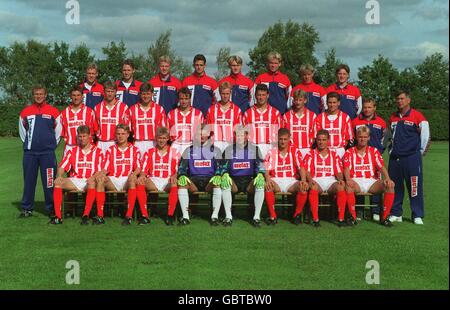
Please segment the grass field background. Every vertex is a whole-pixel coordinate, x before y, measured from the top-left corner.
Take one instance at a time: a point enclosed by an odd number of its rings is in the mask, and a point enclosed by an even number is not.
[[[162,219],[152,219],[151,225],[122,227],[120,218],[108,219],[105,226],[79,226],[79,219],[68,219],[60,226],[47,225],[48,217],[36,211],[34,217],[27,219],[17,219],[23,187],[21,142],[16,138],[0,138],[0,155],[0,289],[448,289],[449,262],[449,212],[448,201],[449,169],[448,165],[449,143],[434,143],[424,160],[425,226],[414,225],[409,221],[397,224],[390,230],[368,220],[355,227],[338,228],[334,224],[323,221],[320,230],[308,225],[295,226],[285,220],[274,227],[265,226],[256,230],[243,219],[236,219],[231,227],[211,227],[204,218],[195,218],[187,227],[165,226]],[[67,260],[76,260],[80,263],[81,285],[67,285],[65,281]],[[364,281],[368,271],[365,267],[368,260],[377,260],[380,265],[381,285],[369,285]],[[36,193],[37,209],[43,209],[43,195],[39,178]],[[405,202],[405,219],[410,217],[409,205]]]

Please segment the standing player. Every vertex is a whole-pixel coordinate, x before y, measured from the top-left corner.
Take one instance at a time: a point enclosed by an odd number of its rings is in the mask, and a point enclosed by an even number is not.
[[[130,107],[139,101],[139,90],[142,83],[141,81],[135,80],[133,76],[136,70],[133,61],[127,58],[122,65],[122,79],[116,81],[117,91],[116,95],[118,100],[124,103],[129,107]]]
[[[288,129],[291,133],[291,141],[295,147],[296,147],[300,150],[303,158],[311,149],[314,138],[314,126],[316,117],[315,113],[309,110],[304,106],[307,104],[308,96],[306,92],[298,88],[293,94],[292,109],[283,115],[283,127]]]
[[[326,110],[326,94],[325,89],[321,86],[315,83],[313,79],[315,71],[312,65],[308,64],[301,66],[299,72],[302,79],[302,83],[294,87],[291,92],[290,99],[291,103],[294,99],[294,95],[295,91],[300,90],[304,90],[307,94],[307,99],[306,108],[313,112],[317,115]]]
[[[97,82],[98,72],[98,68],[96,64],[92,63],[87,66],[86,72],[86,76],[84,82],[79,86],[82,87],[83,98],[83,102],[88,108],[94,109],[97,104],[104,100],[104,90],[103,85]]]
[[[250,135],[249,139],[252,143],[257,145],[261,153],[262,158],[265,158],[267,153],[276,143],[277,139],[276,135],[281,125],[281,117],[279,111],[268,104],[269,92],[268,86],[264,84],[257,84],[255,92],[256,100],[256,104],[246,111],[243,121],[244,125],[249,127]]]
[[[137,195],[145,194],[145,189],[139,188],[140,192],[138,194],[137,183],[137,177],[141,171],[141,154],[138,148],[127,141],[130,135],[130,128],[126,125],[120,124],[115,128],[116,144],[110,147],[106,153],[102,174],[96,188],[102,192],[106,190],[115,192],[120,191],[127,191],[128,197],[128,204],[125,218],[122,224],[127,225],[131,224],[133,211],[136,201]],[[140,225],[150,224],[150,222],[145,204],[142,203],[142,199],[138,199],[142,216],[139,221]],[[83,221],[87,223],[88,217],[83,217]]]
[[[198,109],[202,112],[205,117],[211,105],[216,103],[215,94],[218,86],[216,80],[211,77],[207,76],[205,70],[206,64],[206,60],[205,56],[201,54],[197,54],[193,60],[194,73],[184,79],[182,83],[182,87],[188,87],[192,94],[191,99],[191,103],[193,107]]]
[[[105,199],[105,195],[103,190],[99,188],[99,192],[96,191],[97,184],[96,179],[100,174],[104,158],[101,150],[91,143],[91,135],[89,127],[85,125],[81,125],[77,129],[78,146],[67,152],[62,161],[58,169],[57,176],[55,180],[54,197],[54,203],[55,217],[51,220],[50,224],[62,224],[61,208],[63,199],[63,190],[68,191],[87,191],[86,198],[86,202],[84,211],[82,224],[86,224],[95,199],[97,201],[97,217],[93,220],[93,224],[104,224],[103,213],[103,208]],[[65,172],[69,172],[69,178],[63,178]]]
[[[23,143],[23,165],[24,187],[21,205],[22,209],[20,217],[28,217],[32,215],[38,171],[40,168],[41,179],[45,197],[45,208],[50,214],[53,209],[53,184],[56,167],[56,161],[55,150],[59,141],[61,131],[60,114],[58,110],[46,102],[47,90],[41,86],[35,86],[32,90],[32,94],[34,100],[33,104],[26,107],[21,111],[19,119],[19,131],[20,137]]]
[[[81,125],[87,125],[90,129],[91,135],[94,135],[95,118],[94,111],[90,108],[83,104],[83,88],[77,85],[71,89],[70,94],[71,102],[68,107],[64,109],[61,113],[61,120],[62,128],[61,137],[65,140],[64,155],[72,148],[77,147],[77,136],[76,129]]]
[[[289,108],[289,104],[288,100],[291,92],[291,83],[287,75],[280,72],[279,69],[282,63],[282,58],[280,54],[276,52],[270,52],[267,57],[267,67],[268,71],[258,76],[255,80],[256,85],[260,84],[264,84],[268,87],[270,95],[269,102],[270,105],[275,108],[279,111],[281,115],[285,113]]]
[[[191,105],[191,92],[187,87],[183,87],[178,91],[179,103],[179,107],[171,111],[168,116],[167,120],[169,127],[172,145],[180,154],[183,154],[184,150],[192,145],[193,134],[198,126],[203,123],[203,116],[202,112]]]
[[[395,198],[390,219],[391,222],[402,222],[402,206],[404,194],[404,183],[406,181],[412,213],[412,217],[414,224],[422,225],[424,214],[423,183],[423,175],[422,158],[425,154],[428,148],[430,141],[430,133],[429,124],[425,117],[419,112],[411,107],[411,98],[409,92],[403,90],[396,93],[396,99],[398,111],[391,114],[389,122],[389,127],[392,132],[392,143],[389,149],[389,174],[392,178],[395,184]]]
[[[105,100],[96,106],[94,111],[96,123],[96,133],[98,140],[98,146],[105,154],[110,146],[114,145],[115,131],[116,126],[120,123],[129,125],[129,111],[127,105],[117,99],[116,100],[117,85],[114,83],[109,81],[104,84],[105,92]]]
[[[242,113],[245,113],[250,106],[254,104],[254,96],[253,98],[254,90],[254,84],[252,80],[242,74],[241,72],[243,61],[241,57],[237,56],[230,56],[227,61],[230,69],[230,75],[227,76],[220,80],[219,85],[223,84],[224,82],[228,82],[232,85],[231,98],[230,100],[234,103],[241,109]]]
[[[366,193],[379,194],[384,193],[384,203],[383,214],[380,223],[387,227],[393,226],[388,219],[394,199],[394,183],[390,178],[388,172],[384,166],[384,162],[381,153],[375,148],[368,145],[370,134],[370,129],[366,126],[362,126],[357,129],[356,134],[357,145],[347,150],[344,156],[344,174],[346,181],[347,201],[347,205],[352,217],[351,223],[356,223],[355,198],[355,193]],[[379,179],[380,171],[383,176],[384,180]]]
[[[361,111],[362,107],[362,102],[361,93],[358,87],[351,84],[349,84],[349,79],[350,69],[346,64],[342,64],[337,67],[336,72],[337,83],[331,85],[326,89],[326,93],[337,92],[340,96],[340,110],[347,114],[352,120],[357,117]]]
[[[363,98],[362,103],[362,113],[352,120],[352,126],[355,134],[357,129],[363,126],[369,127],[370,131],[370,135],[369,146],[374,147],[382,154],[383,154],[385,147],[385,137],[387,129],[385,121],[380,117],[376,113],[376,103],[374,99],[370,98]],[[380,219],[379,215],[380,213],[380,209],[379,205],[381,201],[381,196],[379,195],[370,196],[371,204],[377,204],[377,207],[372,208],[373,220],[378,222]]]
[[[249,143],[248,138],[248,129],[242,125],[238,125],[235,129],[236,137],[236,142],[226,148],[223,154],[223,160],[221,185],[222,191],[222,198],[226,215],[224,225],[231,225],[232,221],[232,215],[231,211],[232,203],[232,193],[235,194],[239,192],[248,193],[248,195],[254,195],[254,202],[255,210],[252,225],[257,228],[261,227],[260,215],[264,199],[264,187],[265,183],[264,174],[264,169],[258,148],[253,144]]]
[[[327,95],[327,103],[328,109],[316,117],[315,124],[315,133],[322,129],[327,130],[330,136],[329,142],[329,148],[335,151],[341,159],[345,152],[345,148],[349,143],[353,141],[353,130],[349,116],[343,112],[339,110],[340,102],[340,97],[338,93],[332,92]]]
[[[159,73],[148,81],[148,83],[154,86],[153,101],[157,103],[162,106],[167,114],[172,110],[176,108],[178,101],[177,92],[181,87],[181,83],[179,79],[172,75],[170,70],[171,66],[171,60],[169,56],[161,56],[159,59]]]
[[[307,178],[309,185],[309,202],[313,220],[313,224],[316,228],[320,226],[319,219],[319,194],[326,191],[330,197],[336,195],[336,201],[338,209],[338,226],[345,226],[344,218],[346,203],[345,183],[342,171],[342,162],[339,156],[334,151],[329,149],[328,145],[329,135],[328,131],[324,130],[318,130],[316,137],[317,148],[310,151],[304,158],[304,165],[307,172]],[[300,215],[304,205],[303,203],[297,211],[298,217],[294,217],[294,222],[300,223]]]
[[[215,146],[219,148],[222,153],[228,145],[233,144],[233,137],[234,129],[236,125],[242,124],[242,116],[241,111],[237,105],[230,101],[232,89],[230,82],[225,82],[219,85],[219,89],[221,100],[210,108],[206,118],[206,122],[213,133],[212,140]]]
[[[129,110],[131,130],[133,133],[136,147],[140,150],[141,154],[145,154],[149,149],[155,147],[155,139],[156,129],[159,127],[167,126],[166,115],[163,108],[158,104],[152,101],[153,97],[154,89],[151,84],[146,83],[141,85],[140,90],[140,102],[132,106]]]
[[[210,130],[205,126],[200,126],[196,132],[194,144],[187,149],[183,153],[178,172],[178,196],[183,215],[182,224],[189,224],[189,219],[188,215],[189,197],[188,191],[192,193],[200,191],[212,192],[212,199],[213,211],[210,224],[213,226],[219,226],[218,215],[222,201],[222,192],[220,187],[221,181],[221,172],[222,158],[220,150],[212,145],[210,138]]]
[[[275,204],[275,197],[274,193],[281,192],[288,192],[296,194],[296,213],[299,206],[304,205],[307,199],[308,184],[306,181],[306,172],[304,168],[300,151],[295,147],[290,145],[290,132],[285,128],[278,129],[278,147],[270,150],[265,159],[265,178],[266,182],[265,187],[265,198],[270,216],[265,222],[269,225],[275,225],[277,222],[277,217],[274,206]]]

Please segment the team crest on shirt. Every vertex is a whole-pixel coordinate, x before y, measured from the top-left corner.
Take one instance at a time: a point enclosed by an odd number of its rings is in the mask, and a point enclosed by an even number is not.
[[[202,88],[207,90],[211,90],[211,87],[207,85],[202,85]]]
[[[42,114],[42,118],[51,119],[51,115],[46,114]]]
[[[99,92],[92,92],[92,95],[95,96],[100,96],[103,95]]]
[[[244,85],[239,85],[239,89],[246,90],[248,90],[248,87]]]
[[[320,97],[320,93],[316,92],[312,92],[312,95],[315,97]]]
[[[355,100],[355,97],[351,95],[347,95],[346,98],[350,100]]]
[[[414,122],[409,121],[405,120],[404,123],[405,125],[414,126],[415,125]]]
[[[250,162],[235,162],[237,163],[233,163],[233,169],[237,170],[244,169],[249,169],[250,167]]]
[[[418,194],[418,176],[412,176],[411,179],[411,197],[416,197]]]
[[[129,90],[129,93],[133,95],[138,95],[138,91],[133,90]]]
[[[167,89],[172,91],[176,91],[176,88],[173,86],[167,86]]]
[[[278,83],[278,86],[281,88],[286,88],[287,86],[282,83]]]
[[[373,124],[373,127],[377,129],[381,129],[380,130],[383,128],[379,125],[375,124]]]
[[[194,160],[194,167],[197,168],[210,168],[211,166],[211,160]]]

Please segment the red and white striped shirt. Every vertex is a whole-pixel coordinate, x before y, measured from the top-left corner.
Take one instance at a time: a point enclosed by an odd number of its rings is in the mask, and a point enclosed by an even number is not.
[[[129,115],[128,106],[122,102],[116,101],[115,105],[111,108],[107,107],[106,102],[102,101],[100,104],[96,105],[95,110],[95,115],[97,126],[97,136],[100,141],[113,141],[115,138],[115,129],[117,125],[121,123],[129,125]]]
[[[164,154],[160,154],[160,152],[156,146],[144,154],[142,164],[142,169],[145,174],[150,177],[168,178],[176,174],[179,164],[181,156],[175,148],[168,147]]]
[[[266,109],[261,112],[255,105],[250,108],[245,112],[244,117],[244,125],[248,127],[249,131],[249,141],[256,144],[269,144],[277,141],[277,136],[278,130],[281,126],[281,116],[278,110],[269,105],[267,105]]]
[[[241,111],[239,107],[233,103],[231,103],[230,107],[225,111],[222,110],[220,103],[210,106],[208,114],[206,118],[206,123],[210,125],[210,130],[213,132],[212,141],[218,141],[233,142],[234,134],[234,129],[236,125],[242,124],[242,115]]]
[[[103,167],[103,162],[104,156],[100,149],[95,146],[96,145],[91,145],[91,149],[85,154],[80,146],[75,147],[67,152],[60,165],[66,172],[70,172],[69,175],[70,177],[79,178],[89,178],[97,172],[101,171]]]
[[[313,112],[305,108],[303,114],[299,117],[297,113],[291,110],[284,114],[283,119],[283,127],[289,129],[291,136],[291,141],[293,145],[299,148],[311,148],[312,144],[314,140],[314,122],[316,118],[316,114]]]
[[[135,140],[140,141],[151,141],[155,140],[156,132],[157,127],[167,127],[167,122],[166,115],[162,106],[153,102],[149,106],[148,110],[146,112],[140,102],[129,108],[130,122],[131,126],[131,130],[134,134]]]
[[[127,177],[138,168],[142,167],[141,166],[141,155],[139,149],[130,143],[125,149],[120,149],[117,144],[110,146],[105,156],[105,160],[103,168],[108,171],[109,176],[120,177]]]
[[[90,108],[81,103],[79,110],[75,112],[72,110],[72,106],[70,105],[61,112],[61,116],[62,130],[61,137],[63,137],[65,141],[66,145],[73,146],[77,145],[77,133],[76,131],[79,126],[84,125],[88,126],[90,128],[91,136],[94,136],[95,132],[95,118],[94,111]]]
[[[379,151],[375,148],[367,145],[365,155],[360,155],[356,147],[349,148],[344,155],[344,168],[348,168],[350,171],[350,178],[372,178],[379,179],[380,175],[381,168],[384,166],[384,162],[382,156]]]
[[[183,114],[179,108],[173,109],[168,115],[168,121],[171,139],[173,141],[181,143],[185,143],[192,142],[195,133],[195,129],[202,124],[204,120],[203,115],[201,111],[192,107],[187,113]]]
[[[318,115],[315,121],[315,130],[314,135],[316,135],[319,130],[324,129],[328,131],[330,135],[330,138],[328,144],[329,148],[341,148],[345,147],[349,140],[353,140],[353,132],[352,128],[351,121],[348,115],[341,111],[338,111],[337,117],[334,121],[330,121],[328,113],[324,112]]]
[[[342,162],[337,153],[329,149],[327,154],[324,158],[317,149],[313,149],[305,157],[303,162],[305,167],[310,174],[311,178],[326,177],[330,177],[335,176],[343,171]]]
[[[292,177],[296,178],[300,177],[300,170],[303,165],[301,154],[299,150],[295,147],[289,145],[288,151],[283,157],[278,148],[271,149],[267,154],[264,162],[266,169],[269,173],[271,177],[276,177],[281,178]]]

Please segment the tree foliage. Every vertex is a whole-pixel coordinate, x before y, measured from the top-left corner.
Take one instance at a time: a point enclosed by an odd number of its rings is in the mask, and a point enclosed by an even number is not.
[[[228,75],[229,70],[228,61],[229,56],[230,58],[231,49],[228,47],[224,47],[220,48],[217,54],[216,60],[217,66],[217,70],[215,74],[214,75],[217,81],[218,81],[227,75]]]
[[[314,79],[315,79],[315,82],[325,87],[326,87],[336,82],[336,78],[335,71],[337,66],[343,62],[340,59],[336,58],[336,51],[333,47],[325,53],[325,62],[317,68]]]

